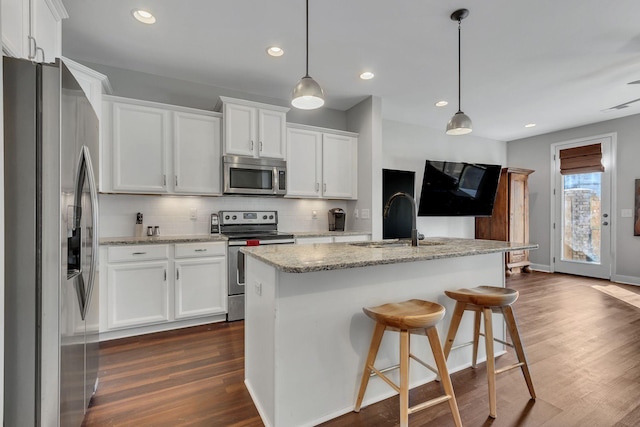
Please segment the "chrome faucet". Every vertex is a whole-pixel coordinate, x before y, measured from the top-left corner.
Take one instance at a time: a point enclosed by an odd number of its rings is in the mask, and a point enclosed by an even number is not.
[[[390,197],[386,204],[384,208],[383,216],[385,219],[388,218],[389,211],[392,204],[395,199],[399,197],[405,197],[411,202],[413,211],[412,219],[411,242],[412,246],[418,246],[418,234],[416,222],[417,222],[417,213],[416,202],[412,196],[405,192],[397,192]]]

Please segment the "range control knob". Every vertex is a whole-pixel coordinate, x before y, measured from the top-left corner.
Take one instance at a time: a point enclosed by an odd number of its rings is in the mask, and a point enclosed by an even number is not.
[[[236,220],[237,218],[236,214],[235,216],[234,214],[232,217],[233,220]]]
[[[229,220],[230,218],[229,214],[228,216],[227,214],[225,217],[226,220]]]
[[[273,219],[274,217],[275,216],[271,215],[270,214],[269,219]]]
[[[267,219],[267,215],[264,215],[263,218],[265,221]]]

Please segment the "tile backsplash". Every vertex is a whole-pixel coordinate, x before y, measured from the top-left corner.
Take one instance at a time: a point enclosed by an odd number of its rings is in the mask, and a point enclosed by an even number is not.
[[[279,231],[321,231],[328,230],[328,210],[332,208],[347,209],[347,202],[339,200],[294,199],[259,197],[243,197],[239,196],[227,197],[171,196],[107,194],[99,194],[100,237],[115,237],[134,236],[136,213],[141,212],[144,216],[144,230],[148,226],[159,226],[162,235],[200,235],[209,233],[210,214],[223,210],[277,210],[279,218]],[[190,219],[192,208],[197,210],[196,220]],[[315,209],[318,218],[312,219],[312,213]]]

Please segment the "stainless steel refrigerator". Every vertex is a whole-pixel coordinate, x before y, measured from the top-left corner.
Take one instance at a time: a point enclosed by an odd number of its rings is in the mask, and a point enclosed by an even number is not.
[[[4,68],[5,246],[5,342],[4,427],[39,426],[80,427],[90,399],[97,385],[98,359],[98,213],[96,183],[98,160],[98,119],[79,85],[65,65],[59,60],[54,64],[35,64],[29,61],[4,57]]]

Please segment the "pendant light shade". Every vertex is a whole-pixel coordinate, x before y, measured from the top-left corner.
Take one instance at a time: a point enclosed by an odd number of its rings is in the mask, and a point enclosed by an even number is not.
[[[325,101],[324,97],[324,93],[321,87],[314,79],[310,77],[308,72],[309,68],[309,11],[308,13],[309,0],[306,0],[306,74],[299,81],[293,90],[292,105],[297,108],[306,110],[315,109],[322,107]]]
[[[453,20],[458,22],[458,103],[458,111],[449,121],[447,125],[446,134],[451,135],[464,135],[472,132],[472,122],[470,118],[461,111],[461,33],[461,21],[469,15],[469,11],[466,9],[458,9],[449,17]]]

